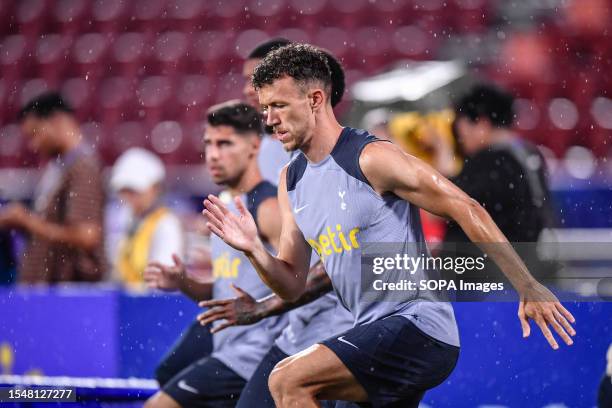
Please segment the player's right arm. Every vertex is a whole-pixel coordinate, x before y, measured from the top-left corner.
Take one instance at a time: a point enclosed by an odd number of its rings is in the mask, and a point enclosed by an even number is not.
[[[219,198],[211,195],[204,201],[205,209],[203,213],[209,220],[207,226],[226,243],[236,249],[244,252],[257,271],[263,281],[283,300],[294,301],[300,297],[304,291],[309,268],[311,249],[298,227],[293,216],[289,202],[285,180],[287,168],[282,170],[278,191],[278,198],[282,224],[278,255],[274,257],[266,249],[262,240],[259,235],[255,221],[240,199],[236,197],[235,201],[239,214],[232,213]]]

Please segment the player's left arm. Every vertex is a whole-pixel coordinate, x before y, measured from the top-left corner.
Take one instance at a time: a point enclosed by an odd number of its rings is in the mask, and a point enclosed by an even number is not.
[[[258,322],[267,317],[276,316],[299,307],[315,300],[332,290],[332,284],[321,262],[317,262],[309,271],[305,290],[301,296],[295,301],[284,300],[274,293],[258,300],[240,288],[232,285],[237,297],[230,299],[218,299],[199,302],[199,307],[206,307],[209,309],[196,317],[203,326],[218,320],[226,320],[210,330],[212,334],[235,325],[249,325]]]
[[[359,160],[360,167],[364,175],[378,194],[392,193],[430,212],[453,220],[458,223],[468,237],[490,255],[520,294],[519,317],[523,331],[523,338],[530,335],[529,317],[535,321],[552,347],[557,350],[558,345],[548,326],[552,327],[569,346],[573,343],[567,332],[575,336],[575,332],[570,323],[575,321],[570,312],[566,310],[549,290],[537,282],[518,255],[484,208],[434,169],[422,161],[405,153],[396,145],[378,142],[368,144],[363,150]]]

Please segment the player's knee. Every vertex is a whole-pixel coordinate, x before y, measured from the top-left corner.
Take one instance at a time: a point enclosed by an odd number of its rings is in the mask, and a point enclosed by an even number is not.
[[[298,386],[291,371],[290,367],[286,362],[280,361],[275,367],[269,377],[268,383],[271,394],[276,402],[284,401],[290,395],[295,392]]]
[[[156,395],[154,395],[145,401],[143,408],[158,408],[158,406],[156,403]]]
[[[146,401],[143,407],[146,408],[176,408],[181,406],[173,400],[170,396],[166,394],[162,391],[159,391],[151,397]]]
[[[268,379],[268,386],[272,395],[274,400],[278,402],[280,398],[281,400],[282,394],[286,391],[284,388],[284,383],[282,379],[282,368],[278,369],[277,370],[278,364],[277,364],[271,373]]]
[[[302,386],[303,384],[303,374],[298,372],[291,363],[291,359],[287,358],[278,363],[270,375],[268,383],[271,393],[275,401],[285,401],[289,398],[303,394],[304,390]]]

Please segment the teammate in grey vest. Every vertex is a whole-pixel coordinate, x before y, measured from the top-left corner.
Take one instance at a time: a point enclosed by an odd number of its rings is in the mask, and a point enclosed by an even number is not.
[[[275,186],[262,179],[257,163],[261,132],[260,114],[251,106],[238,102],[229,102],[212,108],[208,113],[204,140],[207,168],[214,182],[228,188],[221,196],[231,212],[236,199],[245,205],[260,228],[260,239],[269,251],[277,247],[280,234],[279,210]],[[173,377],[147,402],[146,407],[172,407],[187,406],[216,407],[234,407],[244,386],[251,376],[259,363],[287,323],[284,315],[263,320],[251,326],[236,326],[214,334],[212,354],[194,362]],[[257,297],[265,297],[271,293],[247,259],[244,253],[229,246],[217,237],[213,236],[211,242],[214,282],[208,283],[197,282],[187,275],[179,259],[175,259],[175,267],[151,263],[146,272],[146,280],[152,286],[165,290],[180,289],[195,300],[228,298],[234,295],[234,286],[240,286]]]
[[[231,246],[244,252],[265,282],[283,299],[294,300],[304,292],[312,248],[319,254],[341,300],[354,315],[357,326],[280,362],[270,376],[269,386],[278,407],[317,407],[321,398],[369,403],[373,406],[416,407],[426,391],[444,381],[454,368],[459,352],[458,335],[451,304],[433,301],[430,293],[417,291],[410,300],[377,302],[364,298],[361,288],[362,246],[367,243],[393,242],[402,244],[410,256],[426,250],[417,209],[421,207],[432,213],[454,219],[472,240],[482,245],[520,294],[519,315],[524,337],[530,334],[529,318],[535,320],[553,349],[559,347],[548,325],[569,345],[575,332],[570,323],[574,318],[550,291],[536,281],[483,208],[433,169],[390,143],[381,141],[364,131],[343,127],[337,122],[330,104],[330,70],[324,55],[314,47],[302,44],[292,44],[271,52],[255,69],[253,82],[267,116],[267,122],[288,151],[302,151],[282,173],[279,190],[282,230],[279,253],[274,257],[267,252],[257,232],[257,226],[244,205],[236,200],[239,215],[232,213],[222,201],[211,195],[205,202],[209,228]],[[429,271],[418,271],[426,277]]]

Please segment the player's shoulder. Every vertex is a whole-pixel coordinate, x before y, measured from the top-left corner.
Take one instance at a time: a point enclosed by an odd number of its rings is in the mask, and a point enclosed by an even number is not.
[[[266,180],[264,180],[259,183],[251,190],[247,194],[247,207],[253,207],[253,211],[256,211],[259,206],[265,201],[271,198],[276,199],[277,195],[277,187],[273,184]]]
[[[348,175],[363,182],[368,183],[368,179],[364,176],[362,167],[364,160],[363,158],[372,155],[371,151],[377,151],[382,148],[383,150],[388,148],[391,143],[387,140],[379,138],[365,130],[345,127],[342,132],[338,141],[332,152],[332,156],[336,164]]]
[[[285,179],[286,183],[287,191],[295,190],[297,184],[304,174],[307,166],[307,160],[305,155],[301,152],[294,156],[287,165],[282,169],[281,174],[281,179]]]

